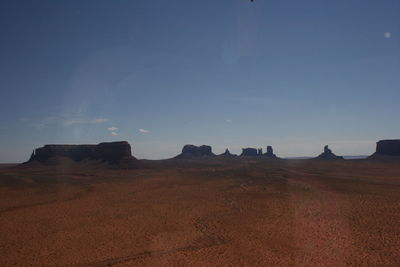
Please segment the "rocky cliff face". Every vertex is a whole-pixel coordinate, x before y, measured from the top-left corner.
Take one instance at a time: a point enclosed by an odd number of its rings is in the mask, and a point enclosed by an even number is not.
[[[260,155],[258,153],[259,151],[255,148],[244,148],[243,147],[242,152],[240,156],[256,156]]]
[[[315,158],[317,159],[330,160],[337,159],[342,159],[344,158],[340,156],[336,156],[329,148],[327,144],[324,148],[324,152],[319,155],[319,156]]]
[[[78,162],[84,160],[98,160],[114,164],[124,160],[135,160],[131,153],[131,147],[128,142],[123,141],[121,142],[101,143],[97,145],[46,145],[42,147],[35,149],[30,158],[28,162],[38,161],[41,162],[45,162],[53,158],[58,157],[65,157]]]
[[[198,146],[192,145],[185,145],[182,150],[182,153],[175,158],[185,158],[198,157],[211,156],[215,156],[215,155],[212,151],[212,150],[211,146],[205,145]]]
[[[238,155],[233,154],[232,155],[228,149],[226,149],[224,153],[223,153],[218,156],[230,157],[234,157]]]
[[[264,157],[277,158],[277,157],[273,152],[273,150],[271,146],[267,146],[267,152],[263,154],[262,148],[257,149],[255,148],[243,148],[242,150],[242,154],[239,156],[260,156]]]
[[[376,151],[373,155],[374,156],[400,156],[400,139],[396,139],[392,140],[382,140],[377,142]]]
[[[267,146],[267,151],[264,155],[264,156],[272,158],[277,158],[277,156],[273,153],[273,149],[272,146]]]

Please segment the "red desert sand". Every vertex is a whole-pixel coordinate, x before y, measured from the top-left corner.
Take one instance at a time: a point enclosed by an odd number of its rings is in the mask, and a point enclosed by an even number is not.
[[[233,159],[229,160],[166,161],[148,162],[138,169],[113,169],[92,165],[84,166],[73,163],[55,166],[43,166],[39,164],[28,166],[3,166],[0,171],[0,266],[399,266],[400,248],[400,161],[347,160],[343,161],[287,160],[255,160]]]

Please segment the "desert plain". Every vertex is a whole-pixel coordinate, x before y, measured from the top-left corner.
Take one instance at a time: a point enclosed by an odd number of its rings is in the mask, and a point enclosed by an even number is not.
[[[133,169],[110,168],[100,165],[87,165],[70,162],[46,166],[39,164],[17,166],[4,164],[0,169],[0,266],[398,266],[400,257],[400,160],[341,160],[337,161],[242,159],[217,159],[148,161]]]

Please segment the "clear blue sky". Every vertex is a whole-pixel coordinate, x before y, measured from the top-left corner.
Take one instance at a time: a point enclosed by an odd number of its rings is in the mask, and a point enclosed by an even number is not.
[[[126,140],[131,143],[134,155],[140,158],[158,159],[171,157],[179,153],[185,143],[212,145],[214,153],[221,153],[226,147],[239,154],[241,147],[265,147],[271,144],[279,156],[317,155],[327,143],[336,154],[353,155],[373,153],[378,139],[400,138],[400,0],[315,0],[311,1],[257,0],[253,3],[247,0],[213,0],[191,1],[184,0],[108,1],[2,1],[0,5],[0,91],[0,162],[21,162],[28,158],[33,148],[50,143],[76,144],[120,140]]]

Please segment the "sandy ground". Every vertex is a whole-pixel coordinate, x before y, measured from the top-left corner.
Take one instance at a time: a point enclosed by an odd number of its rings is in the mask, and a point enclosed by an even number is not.
[[[400,248],[400,162],[375,162],[364,160],[356,160],[335,162],[301,161],[234,160],[230,161],[176,162],[150,162],[147,167],[135,170],[108,170],[100,168],[46,167],[37,166],[18,168],[11,166],[0,168],[0,266],[399,266]]]

